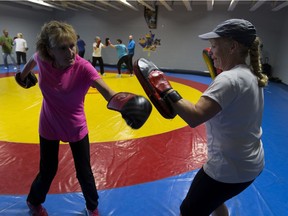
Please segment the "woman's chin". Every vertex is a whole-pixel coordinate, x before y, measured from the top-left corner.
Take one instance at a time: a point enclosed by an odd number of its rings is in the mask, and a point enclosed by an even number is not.
[[[75,63],[75,59],[72,59],[67,62],[67,66],[70,66],[74,64]]]

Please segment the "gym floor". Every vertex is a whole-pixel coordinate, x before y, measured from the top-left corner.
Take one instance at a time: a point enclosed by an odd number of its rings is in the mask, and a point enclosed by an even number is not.
[[[138,130],[131,130],[125,123],[119,113],[106,109],[106,102],[95,89],[90,89],[86,97],[85,106],[89,130],[89,136],[91,144],[91,159],[92,167],[99,193],[99,211],[101,216],[178,216],[180,204],[186,193],[195,174],[204,162],[206,158],[206,137],[204,124],[192,130],[179,116],[172,120],[165,119],[153,108],[151,115],[143,127]],[[30,89],[23,89],[16,84],[14,80],[15,70],[4,70],[1,65],[0,76],[0,204],[0,216],[6,216],[29,215],[25,200],[31,184],[38,170],[39,153],[38,136],[38,121],[42,97],[38,85]],[[288,161],[286,157],[288,153],[287,143],[288,137],[287,117],[288,103],[288,86],[283,84],[270,82],[268,87],[264,88],[265,96],[265,107],[263,121],[263,140],[266,157],[266,166],[263,172],[251,186],[241,194],[227,202],[231,216],[288,216]],[[50,215],[59,215],[63,216],[84,215],[85,202],[75,174],[73,161],[68,143],[61,143],[59,157],[59,168],[44,205]],[[182,74],[167,72],[168,77],[173,87],[185,98],[193,102],[197,101],[211,81],[210,77],[187,74]],[[115,68],[106,68],[106,75],[103,80],[116,91],[126,91],[138,94],[145,95],[135,76],[131,77],[127,74],[123,74],[122,78],[116,78]]]

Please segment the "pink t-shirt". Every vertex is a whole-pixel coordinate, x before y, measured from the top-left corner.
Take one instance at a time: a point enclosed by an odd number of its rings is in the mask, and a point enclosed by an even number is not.
[[[62,70],[54,68],[50,63],[42,60],[36,52],[34,59],[37,63],[39,70],[39,84],[43,97],[43,101],[40,115],[39,132],[42,137],[51,140],[60,140],[66,142],[75,142],[80,140],[86,136],[88,132],[86,117],[84,111],[84,104],[85,96],[94,80],[101,79],[95,68],[86,60],[77,56],[74,64],[66,69]]]

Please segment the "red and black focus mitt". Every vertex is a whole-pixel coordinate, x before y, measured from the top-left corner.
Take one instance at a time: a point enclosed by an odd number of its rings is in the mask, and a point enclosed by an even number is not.
[[[122,117],[126,122],[132,129],[139,129],[145,123],[149,116],[152,110],[152,106],[150,102],[145,97],[126,92],[122,92],[115,94],[109,101],[106,108],[117,111],[121,113]]]
[[[38,81],[37,78],[34,73],[30,72],[25,78],[23,81],[21,78],[21,72],[17,72],[19,73],[16,73],[15,78],[16,82],[22,87],[26,89],[27,89],[36,85]]]
[[[169,82],[166,78],[163,72],[152,62],[143,58],[140,58],[134,62],[134,72],[145,92],[153,104],[157,109],[162,116],[167,119],[171,119],[175,117],[176,113],[172,106],[172,103],[176,103],[178,101],[182,98],[177,91],[173,90]]]
[[[110,45],[110,40],[111,39],[107,38],[105,40],[105,45],[108,46]]]

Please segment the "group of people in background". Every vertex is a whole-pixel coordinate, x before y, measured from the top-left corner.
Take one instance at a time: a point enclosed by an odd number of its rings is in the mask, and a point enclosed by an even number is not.
[[[129,41],[127,46],[123,44],[121,39],[117,39],[115,45],[110,42],[104,45],[101,41],[101,38],[98,36],[95,37],[95,42],[93,43],[92,62],[93,67],[97,67],[96,66],[98,62],[100,69],[100,74],[104,76],[105,75],[104,70],[104,62],[102,56],[102,48],[111,47],[116,49],[118,58],[117,67],[118,72],[117,77],[121,77],[121,73],[122,65],[125,64],[131,76],[133,76],[133,58],[135,51],[135,42],[133,39],[133,35],[129,35]],[[13,38],[9,36],[8,30],[4,29],[3,34],[0,38],[0,44],[2,48],[2,52],[4,65],[4,69],[9,70],[8,57],[11,59],[14,70],[20,70],[21,63],[26,65],[27,59],[27,53],[26,55],[28,49],[27,42],[23,37],[23,33],[19,33]],[[80,35],[77,35],[77,41],[78,55],[83,58],[85,54],[85,48],[86,44],[82,38],[80,38]],[[14,48],[16,55],[16,61],[14,55],[13,48]]]
[[[102,48],[106,48],[110,46],[111,47],[116,49],[118,58],[117,66],[117,70],[118,72],[117,77],[121,77],[121,69],[124,62],[130,74],[130,76],[133,76],[133,58],[135,51],[135,42],[133,39],[133,35],[129,35],[129,41],[127,47],[124,43],[123,45],[121,38],[116,40],[117,44],[112,44],[110,40],[107,40],[105,44],[103,44],[100,37],[96,35],[93,45],[92,60],[92,64],[94,68],[95,66],[96,68],[97,62],[100,68],[100,73],[103,77],[105,75],[104,68],[104,62],[102,56]],[[79,35],[78,36],[77,45],[78,49],[78,53],[80,57],[84,58],[85,50],[85,42],[81,39]]]
[[[18,33],[17,36],[12,39],[13,38],[9,36],[9,33],[7,29],[3,29],[3,34],[0,38],[0,44],[2,48],[2,53],[4,65],[4,69],[8,70],[9,66],[8,61],[8,56],[9,56],[12,62],[15,71],[16,70],[20,70],[20,67],[21,63],[26,64],[27,60],[26,53],[28,49],[27,43],[25,39],[24,38],[22,33]],[[15,47],[17,62],[17,64],[15,60],[13,51],[13,47]]]

